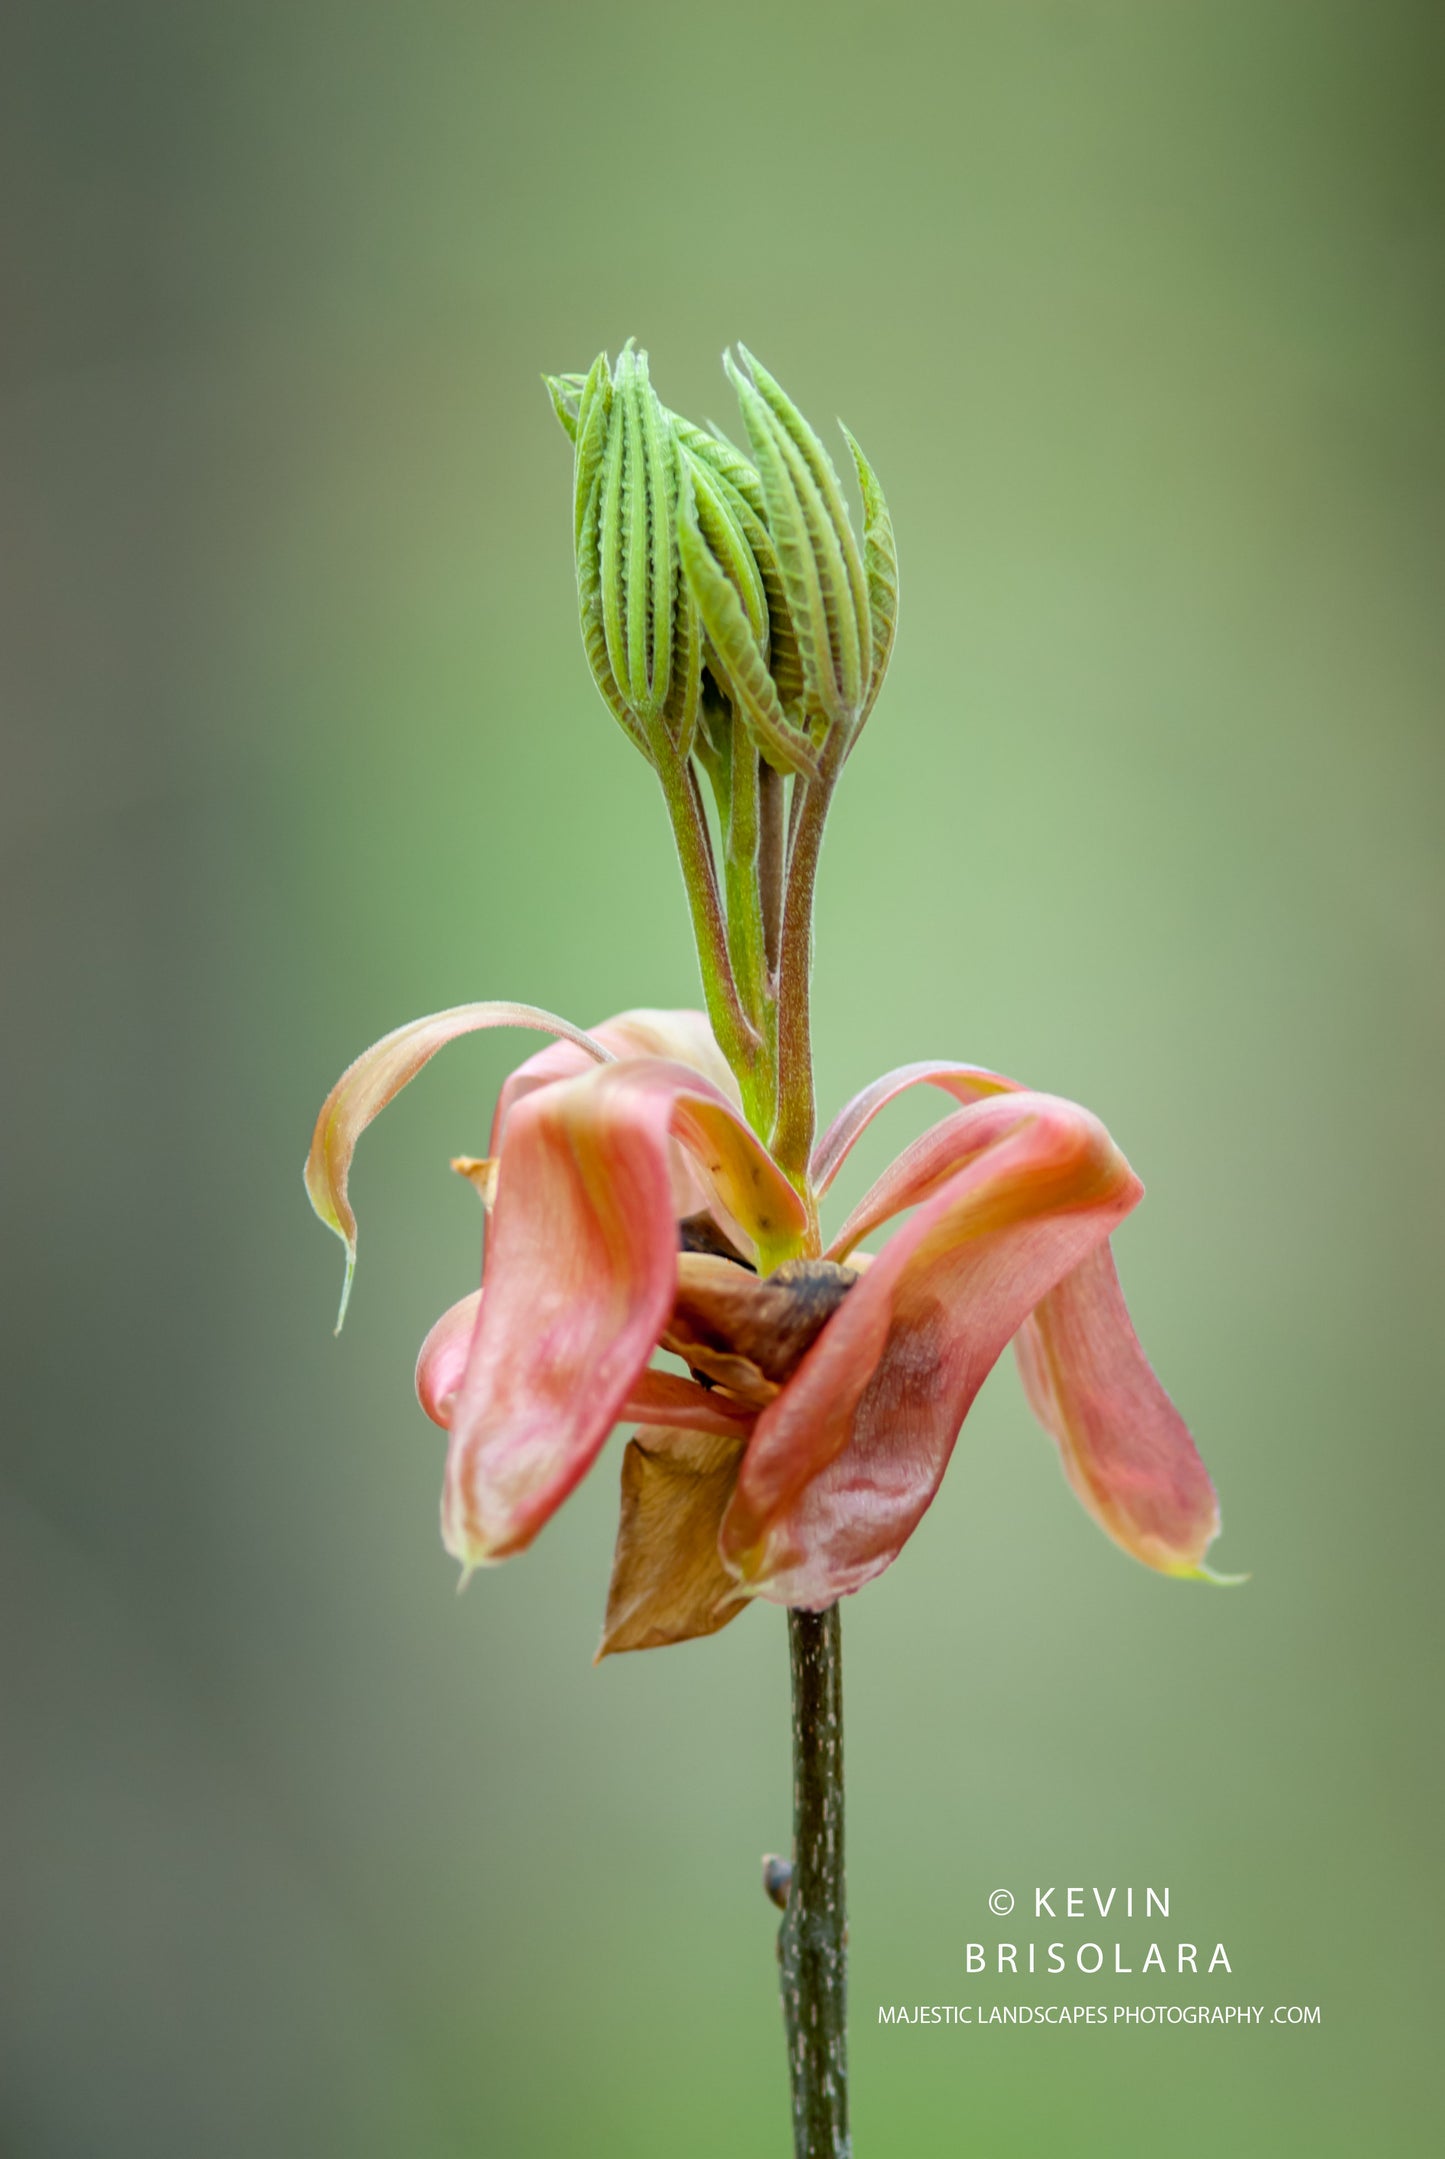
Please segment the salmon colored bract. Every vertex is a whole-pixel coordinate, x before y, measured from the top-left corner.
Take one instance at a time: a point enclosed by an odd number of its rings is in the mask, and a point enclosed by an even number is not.
[[[1118,1287],[1108,1237],[1141,1196],[1140,1183],[1100,1122],[1081,1106],[965,1064],[921,1063],[889,1074],[848,1103],[815,1148],[806,1193],[799,1194],[743,1119],[731,1078],[700,1013],[629,1012],[586,1033],[525,1007],[479,1004],[399,1030],[359,1058],[326,1101],[307,1168],[313,1204],[355,1251],[347,1178],[359,1133],[445,1040],[491,1025],[549,1027],[560,1039],[521,1066],[502,1091],[490,1139],[489,1216],[483,1284],[442,1317],[422,1348],[416,1384],[426,1414],[451,1433],[442,1507],[445,1545],[468,1570],[523,1550],[583,1476],[618,1422],[640,1423],[639,1449],[654,1463],[687,1451],[691,1434],[725,1443],[690,1506],[676,1503],[664,1517],[671,1553],[647,1552],[653,1594],[629,1621],[651,1644],[713,1629],[751,1597],[818,1609],[861,1587],[895,1559],[935,1495],[969,1406],[1003,1348],[1014,1341],[1029,1397],[1084,1505],[1125,1550],[1163,1573],[1198,1576],[1219,1521],[1214,1492],[1183,1422],[1143,1356]],[[819,1202],[871,1117],[906,1088],[928,1083],[959,1105],[891,1164],[823,1250],[814,1227]],[[807,1289],[812,1262],[846,1285],[782,1383],[769,1377],[763,1326],[748,1318],[774,1282],[772,1342]],[[691,1276],[693,1316],[678,1353],[693,1357],[693,1377],[653,1369]],[[671,1588],[692,1581],[700,1540],[717,1598],[703,1611]],[[907,1213],[868,1265],[855,1263],[860,1242]],[[697,1257],[698,1222],[711,1225],[711,1255]]]

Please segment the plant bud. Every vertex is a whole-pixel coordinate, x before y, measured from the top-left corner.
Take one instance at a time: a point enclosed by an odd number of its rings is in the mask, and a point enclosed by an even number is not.
[[[724,363],[737,392],[759,480],[766,521],[803,677],[802,701],[806,717],[856,734],[874,703],[891,648],[897,610],[897,561],[891,523],[877,480],[853,437],[844,430],[856,467],[864,508],[864,545],[860,552],[834,468],[819,438],[776,381],[741,345],[742,369],[727,355]]]
[[[700,695],[702,642],[696,607],[680,575],[676,531],[679,477],[679,447],[650,383],[646,355],[629,342],[612,371],[601,354],[586,377],[546,378],[558,417],[574,440],[574,534],[581,627],[588,663],[603,697],[636,746],[655,763],[659,727],[683,757],[691,750]]]
[[[645,355],[628,343],[613,372],[602,354],[588,374],[545,377],[559,420],[575,444],[574,532],[582,629],[589,665],[605,700],[638,748],[653,761],[657,726],[684,757],[693,746],[701,708],[711,729],[731,711],[775,771],[814,777],[821,743],[836,728],[853,739],[875,702],[892,645],[897,612],[897,562],[891,523],[877,478],[846,428],[864,506],[864,545],[858,546],[832,463],[817,436],[775,381],[742,347],[746,374],[727,357],[756,463],[715,432],[666,411],[651,388]]]

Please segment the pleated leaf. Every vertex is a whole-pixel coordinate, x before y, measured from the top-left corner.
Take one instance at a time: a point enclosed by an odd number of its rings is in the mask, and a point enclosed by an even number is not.
[[[823,443],[774,378],[745,347],[738,347],[755,385],[804,463],[823,503],[843,561],[857,626],[862,681],[866,683],[871,673],[870,633],[867,578],[838,477]]]
[[[585,652],[591,673],[602,697],[633,745],[651,762],[651,754],[640,727],[618,685],[611,665],[604,622],[598,525],[602,478],[600,471],[594,479],[581,524],[577,555],[577,577],[580,621]]]
[[[782,706],[795,719],[803,703],[805,676],[776,549],[766,521],[766,498],[757,471],[734,446],[718,435],[672,414],[671,419],[677,437],[694,461],[694,473],[699,464],[707,469],[743,535],[761,579],[767,602],[767,658]]]
[[[581,548],[584,516],[601,469],[612,402],[611,376],[606,352],[599,354],[579,390],[575,420],[574,499],[574,545]]]
[[[648,523],[648,551],[647,555],[649,652],[648,657],[648,691],[651,704],[660,710],[666,703],[670,684],[678,572],[674,519],[678,483],[674,443],[648,376],[646,354],[638,352],[635,369],[636,397],[642,429]]]
[[[873,651],[870,681],[864,707],[865,716],[875,702],[888,664],[896,632],[899,590],[897,549],[891,518],[877,477],[855,438],[845,425],[842,429],[855,464],[864,512],[864,560]]]
[[[663,715],[670,736],[682,758],[690,755],[696,739],[700,705],[704,638],[701,619],[679,561],[677,575],[678,584],[671,684]]]
[[[543,374],[542,380],[548,392],[556,417],[571,441],[575,444],[578,431],[578,409],[582,391],[589,377],[576,371],[553,375]]]
[[[767,500],[757,470],[737,448],[715,430],[706,429],[675,413],[670,418],[675,432],[685,448],[725,482],[734,493],[742,497],[758,522],[766,524]]]
[[[808,455],[800,448],[792,430],[729,356],[725,361],[738,396],[768,506],[768,527],[776,548],[790,616],[802,659],[808,705],[835,723],[851,719],[860,708],[864,683],[857,610],[841,539]],[[799,428],[807,425],[794,413]]]
[[[769,611],[767,595],[752,547],[736,512],[747,514],[746,505],[726,487],[706,465],[680,448],[679,453],[687,462],[688,475],[696,521],[709,548],[738,591],[755,637],[766,655],[769,632]]]
[[[683,492],[679,505],[678,536],[683,569],[727,689],[764,758],[777,770],[815,775],[817,768],[811,742],[787,720],[759,643],[736,587],[712,554],[699,527],[691,470],[685,470]]]

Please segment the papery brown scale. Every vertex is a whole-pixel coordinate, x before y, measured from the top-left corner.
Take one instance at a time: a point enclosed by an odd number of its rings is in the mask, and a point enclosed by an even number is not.
[[[716,1632],[743,1609],[735,1579],[724,1566],[717,1547],[720,1523],[735,1486],[743,1441],[671,1428],[642,1428],[624,1451],[621,1481],[621,1513],[602,1641],[596,1656],[668,1645]]]

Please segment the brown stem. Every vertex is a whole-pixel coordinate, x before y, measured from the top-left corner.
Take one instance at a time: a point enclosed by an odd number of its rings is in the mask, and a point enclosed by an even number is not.
[[[784,874],[785,880],[790,871],[798,824],[807,795],[808,781],[800,775],[793,780],[790,795],[784,861]]]
[[[841,1643],[839,1606],[821,1613],[789,1610],[794,1778],[794,1861],[779,1940],[782,1998],[790,2071],[795,2159],[852,2159],[848,2117],[846,1994],[846,1924]]]

